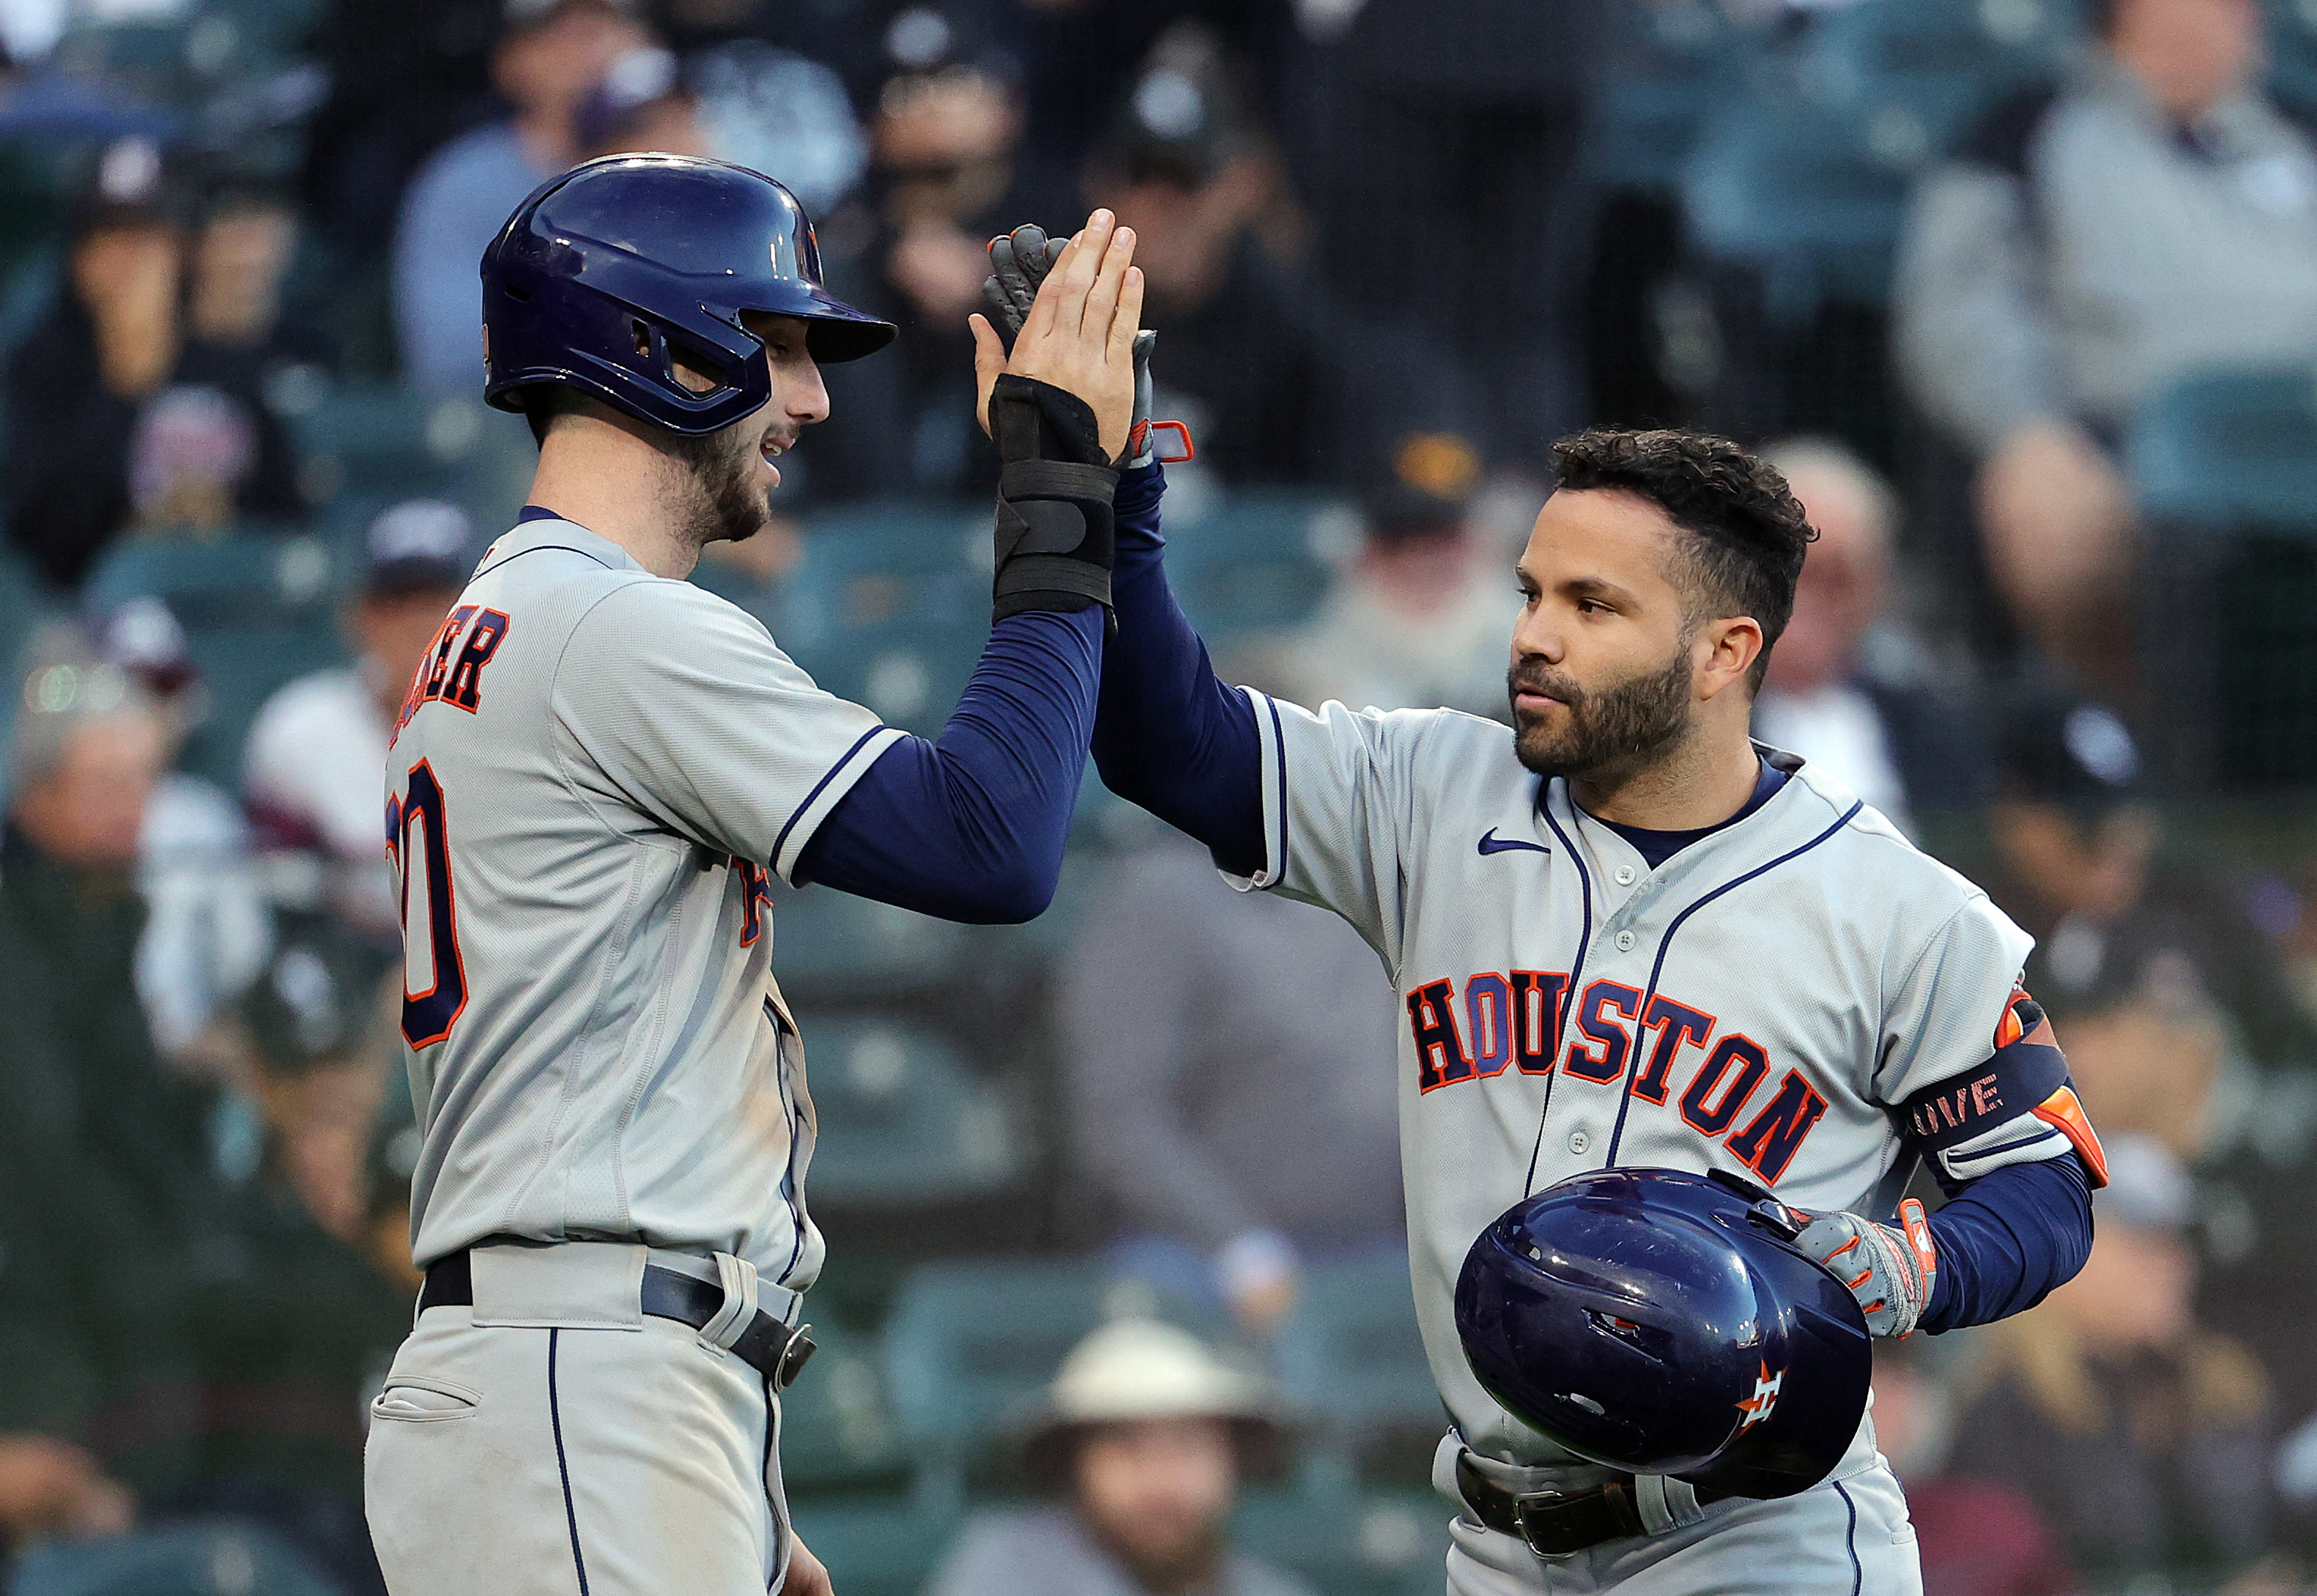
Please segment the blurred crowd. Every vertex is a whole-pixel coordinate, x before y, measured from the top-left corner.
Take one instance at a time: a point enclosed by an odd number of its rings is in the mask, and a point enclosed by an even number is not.
[[[0,0],[0,647],[12,655],[0,867],[0,1556],[22,1591],[164,1589],[149,1559],[216,1565],[200,1526],[241,1526],[255,1590],[378,1592],[359,1504],[364,1403],[407,1322],[413,1115],[394,1025],[399,918],[380,850],[380,769],[405,685],[483,544],[518,504],[527,438],[479,405],[479,254],[525,193],[581,159],[642,148],[718,156],[780,177],[811,208],[834,290],[904,328],[893,353],[828,372],[835,415],[784,460],[779,525],[702,572],[818,670],[814,571],[839,571],[862,628],[913,613],[864,526],[895,515],[946,550],[996,476],[971,413],[972,310],[993,233],[1110,208],[1138,232],[1162,414],[1197,439],[1169,478],[1187,602],[1239,619],[1208,631],[1227,673],[1297,699],[1504,714],[1510,560],[1543,493],[1548,443],[1582,424],[1704,426],[1767,450],[1820,530],[1757,711],[1759,736],[1819,762],[1978,882],[2038,941],[2026,982],[2052,1013],[2115,1171],[2083,1276],[2015,1322],[1886,1350],[1875,1420],[1912,1501],[1932,1595],[2312,1588],[2317,1547],[2317,8],[2305,0]],[[932,935],[783,899],[800,990],[842,1045],[826,1094],[831,1317],[869,1342],[926,1262],[998,1253],[1075,1261],[1117,1311],[1032,1372],[1043,1395],[973,1462],[923,1553],[856,1591],[1300,1593],[1329,1580],[1233,1547],[1266,1491],[1423,1491],[1422,1449],[1314,1459],[1315,1413],[1282,1395],[1328,1280],[1388,1278],[1402,1255],[1391,991],[1369,948],[1320,911],[1226,890],[1200,850],[1090,798],[1057,923],[878,994],[877,949],[933,970]],[[880,1126],[918,1065],[884,1022],[933,1037],[980,1183],[964,1197],[843,1166],[846,1115]],[[857,1440],[890,1370],[837,1356],[826,1421]],[[956,685],[881,657],[861,690],[898,721]],[[906,1458],[828,1477],[931,1513]],[[1260,561],[1196,527],[1291,526]]]

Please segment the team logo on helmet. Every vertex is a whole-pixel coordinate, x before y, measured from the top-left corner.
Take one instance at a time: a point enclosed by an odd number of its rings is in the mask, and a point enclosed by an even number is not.
[[[1740,1427],[1739,1434],[1769,1418],[1774,1411],[1784,1378],[1784,1369],[1774,1376],[1768,1369],[1766,1361],[1761,1361],[1756,1385],[1752,1395],[1736,1404],[1747,1416]]]

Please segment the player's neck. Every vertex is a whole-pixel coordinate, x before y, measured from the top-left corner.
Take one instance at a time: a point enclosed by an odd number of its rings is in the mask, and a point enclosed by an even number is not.
[[[1737,815],[1750,800],[1760,776],[1760,762],[1742,722],[1734,729],[1700,727],[1652,763],[1626,772],[1597,771],[1570,779],[1572,798],[1587,813],[1603,820],[1649,830],[1693,831],[1717,825]]]
[[[649,441],[611,423],[585,415],[559,417],[543,443],[528,501],[619,545],[653,575],[686,578],[697,564],[700,548],[679,531],[689,520],[672,501],[683,486],[680,468]]]

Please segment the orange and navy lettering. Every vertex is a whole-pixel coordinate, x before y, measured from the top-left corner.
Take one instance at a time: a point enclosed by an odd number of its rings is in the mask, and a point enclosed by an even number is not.
[[[2071,1087],[2068,1065],[2048,1018],[2024,987],[2014,986],[1993,1031],[1991,1057],[1976,1067],[1922,1089],[1899,1104],[1894,1111],[1902,1137],[1917,1155],[1929,1159],[2008,1122],[2029,1116],[2060,1131],[2081,1158],[2096,1187],[2107,1183],[2103,1150]]]
[[[740,946],[751,947],[759,940],[765,918],[772,910],[768,872],[764,865],[735,857],[731,863],[742,885],[742,923]]]
[[[446,617],[420,659],[397,718],[396,736],[421,707],[430,702],[445,702],[473,714],[479,709],[481,673],[497,651],[511,624],[505,611],[467,605],[456,608]]]
[[[1630,1065],[1638,1070],[1633,1095],[1655,1106],[1668,1103],[1686,1048],[1706,1054],[1679,1097],[1677,1111],[1700,1136],[1726,1140],[1732,1155],[1775,1185],[1829,1110],[1829,1101],[1798,1071],[1790,1069],[1766,1103],[1749,1116],[1772,1068],[1768,1051],[1752,1039],[1734,1031],[1716,1038],[1719,1019],[1701,1009],[1658,994],[1644,1007],[1641,992],[1606,978],[1590,982],[1569,1015],[1569,976],[1561,972],[1517,970],[1473,974],[1462,985],[1445,978],[1421,984],[1407,993],[1406,1004],[1415,1044],[1419,1092],[1496,1075],[1516,1062],[1520,1074],[1551,1074],[1563,1019],[1574,1020],[1574,1032],[1558,1060],[1561,1072],[1598,1085],[1618,1082]]]

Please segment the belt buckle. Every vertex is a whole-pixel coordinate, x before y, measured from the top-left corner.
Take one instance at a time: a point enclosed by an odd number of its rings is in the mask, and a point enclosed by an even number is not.
[[[784,1391],[793,1385],[817,1349],[810,1334],[811,1326],[808,1324],[799,1325],[791,1333],[778,1360],[774,1379],[777,1389]]]
[[[1588,1541],[1571,1546],[1566,1527],[1554,1524],[1557,1511],[1570,1504],[1588,1493],[1568,1493],[1551,1490],[1512,1493],[1514,1518],[1523,1540],[1535,1556],[1546,1558],[1560,1559],[1572,1556],[1598,1542]]]

